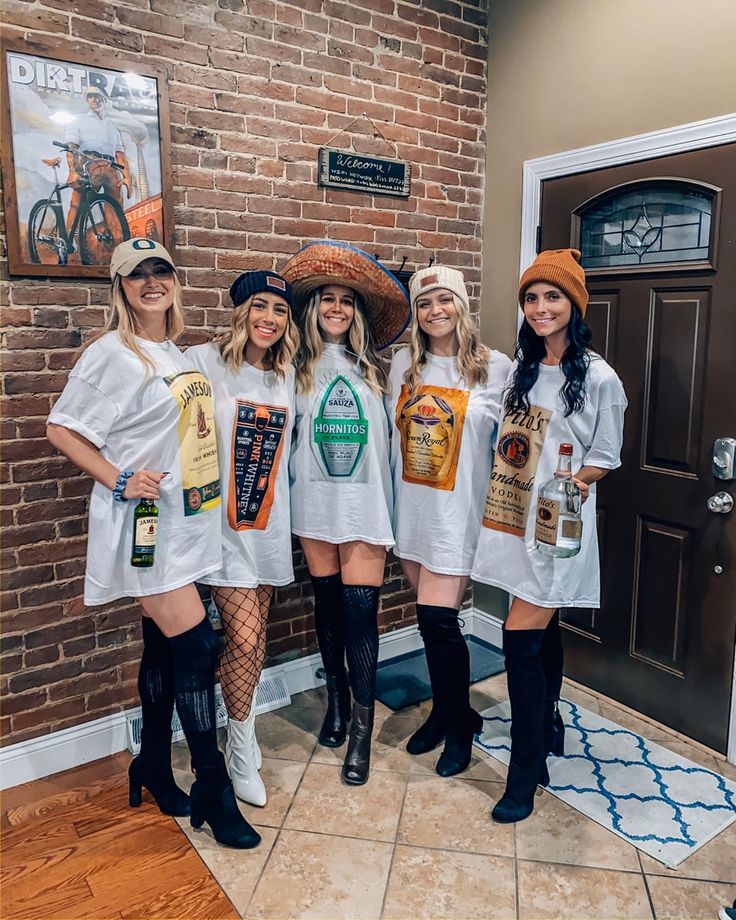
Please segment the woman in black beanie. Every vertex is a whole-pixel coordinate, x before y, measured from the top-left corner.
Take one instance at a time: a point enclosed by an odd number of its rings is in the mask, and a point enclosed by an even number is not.
[[[294,415],[294,371],[291,363],[300,341],[291,313],[291,287],[280,275],[269,271],[255,271],[240,275],[229,289],[234,308],[229,326],[214,342],[189,348],[187,356],[211,381],[214,395],[220,474],[225,496],[222,506],[222,567],[200,580],[210,586],[224,625],[226,645],[220,660],[220,679],[229,718],[226,757],[235,794],[242,800],[262,808],[266,803],[266,790],[259,774],[261,755],[256,741],[254,697],[264,663],[267,619],[275,587],[293,582],[290,528],[288,461]]]

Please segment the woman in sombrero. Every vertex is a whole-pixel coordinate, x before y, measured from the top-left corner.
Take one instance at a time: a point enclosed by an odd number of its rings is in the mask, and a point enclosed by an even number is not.
[[[469,704],[469,655],[457,615],[468,581],[481,526],[482,509],[492,460],[492,442],[501,411],[502,392],[511,363],[508,357],[481,344],[469,306],[468,292],[461,271],[437,264],[414,273],[409,286],[413,313],[410,346],[394,354],[389,381],[389,406],[394,425],[392,448],[395,502],[394,507],[395,553],[417,597],[417,622],[425,647],[434,704],[426,722],[409,739],[406,750],[415,755],[428,752],[445,742],[435,770],[439,775],[450,776],[465,770],[470,762],[474,734],[482,729],[482,718]]]
[[[299,537],[314,588],[316,633],[327,677],[328,707],[318,740],[323,746],[338,747],[344,743],[350,721],[349,741],[342,772],[346,784],[365,784],[369,772],[378,643],[377,612],[387,549],[394,545],[391,518],[392,494],[389,461],[389,426],[383,402],[387,379],[376,353],[396,340],[408,325],[410,309],[405,289],[376,260],[350,245],[319,240],[302,248],[282,269],[282,274],[291,284],[301,332],[301,346],[296,359],[296,439],[290,463],[292,531]]]

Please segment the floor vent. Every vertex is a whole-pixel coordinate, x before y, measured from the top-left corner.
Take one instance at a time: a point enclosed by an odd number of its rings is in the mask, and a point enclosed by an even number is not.
[[[257,688],[255,700],[256,714],[272,711],[290,705],[291,697],[284,672],[271,670],[267,678],[262,678]]]
[[[285,676],[282,672],[271,673],[267,678],[261,680],[256,691],[255,703],[257,714],[268,712],[290,704],[291,698]],[[126,711],[127,726],[127,747],[131,754],[137,755],[140,750],[142,719],[142,709],[138,707]],[[228,717],[220,683],[215,685],[216,725],[221,728],[227,725]],[[176,742],[184,739],[184,734],[178,714],[175,709],[172,720],[172,741]]]

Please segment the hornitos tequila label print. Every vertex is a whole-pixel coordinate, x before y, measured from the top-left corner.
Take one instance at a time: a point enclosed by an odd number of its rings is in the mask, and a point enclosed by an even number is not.
[[[528,411],[506,411],[501,426],[484,510],[483,527],[504,532],[524,538],[533,488],[544,441],[552,414],[551,410],[532,405]]]
[[[400,435],[403,466],[402,477],[404,481],[427,486],[440,490],[454,491],[463,430],[470,394],[467,390],[427,385],[420,386],[412,398],[410,388],[403,384],[397,405],[396,424]]]
[[[319,404],[317,412],[312,421],[313,449],[321,470],[331,479],[343,479],[354,477],[359,473],[368,438],[369,424],[356,388],[345,375],[339,374],[329,381],[317,400]]]
[[[267,526],[273,501],[278,470],[283,444],[283,437],[288,421],[288,411],[286,407],[255,404],[245,400],[236,400],[236,410],[231,443],[231,472],[228,497],[228,523],[231,528],[238,531],[247,529],[264,530]]]
[[[212,390],[209,380],[197,371],[186,371],[164,378],[178,404],[179,410],[178,434],[184,511],[186,517],[220,506],[220,485]]]

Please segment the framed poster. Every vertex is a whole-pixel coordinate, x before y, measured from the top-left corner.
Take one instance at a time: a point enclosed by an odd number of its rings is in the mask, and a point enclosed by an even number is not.
[[[108,277],[111,252],[120,241],[135,236],[148,237],[170,246],[173,235],[173,211],[170,174],[168,103],[164,76],[149,67],[136,65],[134,70],[116,70],[99,64],[99,57],[72,55],[53,57],[27,52],[28,45],[7,41],[3,49],[2,83],[3,185],[10,274],[67,277]]]

